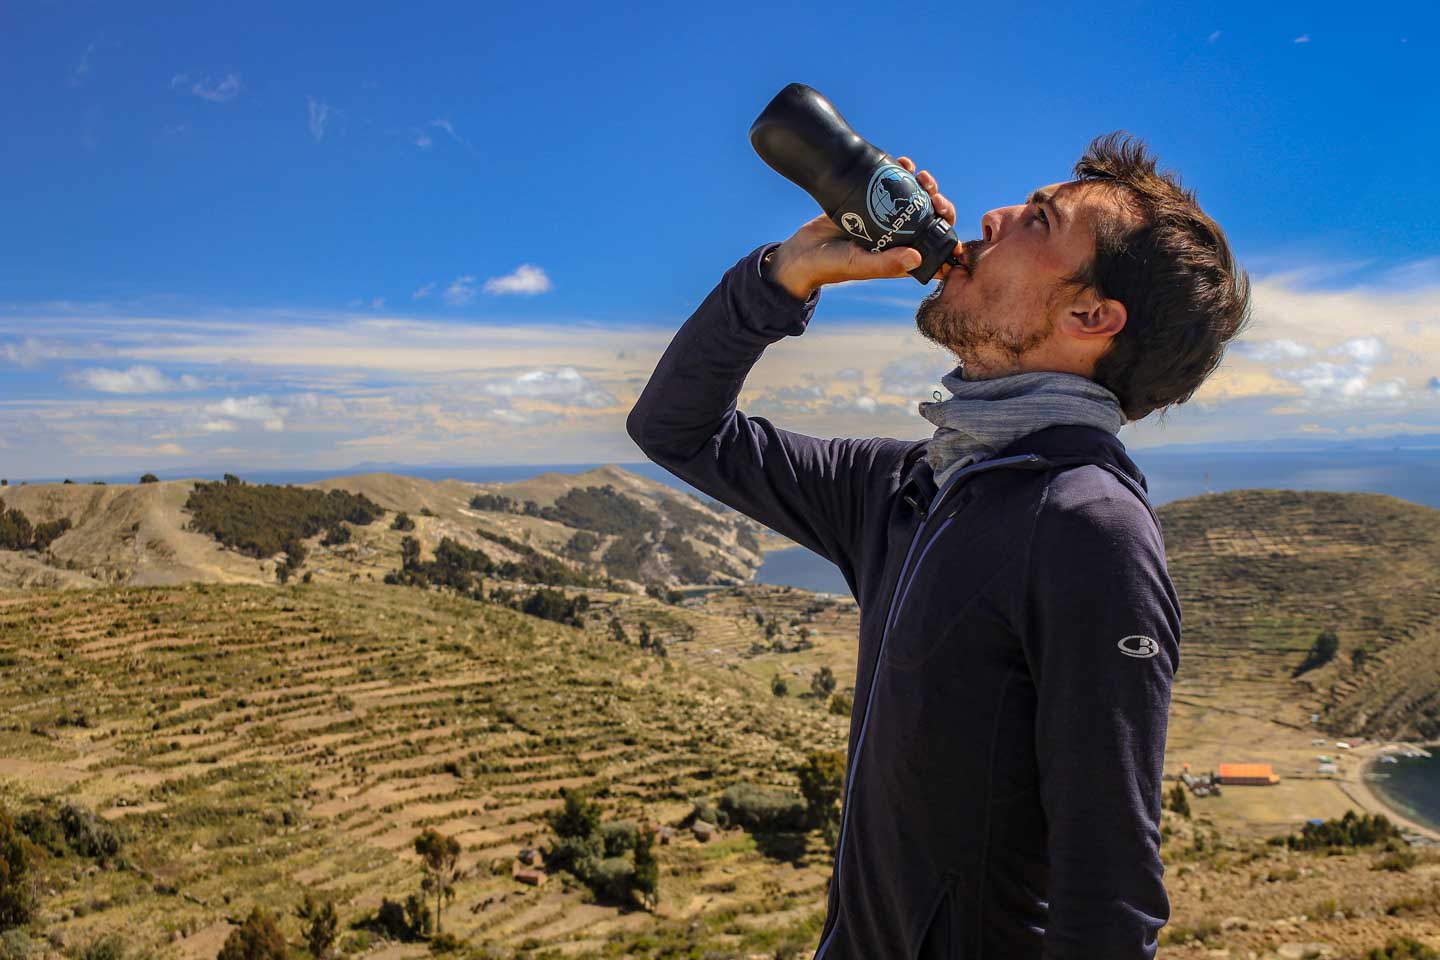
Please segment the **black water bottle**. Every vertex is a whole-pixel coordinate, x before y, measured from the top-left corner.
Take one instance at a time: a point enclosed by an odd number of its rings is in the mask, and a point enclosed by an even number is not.
[[[926,285],[945,262],[958,263],[952,256],[959,239],[953,228],[937,216],[926,190],[894,159],[856,134],[827,98],[807,85],[792,82],[776,95],[750,127],[750,142],[766,164],[808,192],[830,218],[858,244],[875,253],[898,245],[920,250],[923,260],[910,274]]]

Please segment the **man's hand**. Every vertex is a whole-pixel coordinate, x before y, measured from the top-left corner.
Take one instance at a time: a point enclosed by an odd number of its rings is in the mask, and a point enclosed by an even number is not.
[[[826,215],[822,214],[804,225],[774,251],[766,274],[798,300],[805,300],[821,285],[853,280],[903,277],[920,265],[922,257],[919,251],[908,247],[896,247],[877,253],[871,253],[856,243]],[[938,184],[928,171],[920,171],[916,176],[917,182],[927,191],[937,215],[952,226],[955,219],[954,207],[938,190]],[[909,172],[915,174],[915,163],[903,155],[895,161]]]

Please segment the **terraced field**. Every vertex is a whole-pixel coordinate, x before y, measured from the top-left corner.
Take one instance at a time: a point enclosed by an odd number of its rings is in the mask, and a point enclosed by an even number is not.
[[[289,913],[307,889],[336,897],[346,921],[418,889],[420,870],[410,842],[428,825],[461,841],[463,877],[445,927],[477,945],[557,947],[563,954],[631,950],[637,938],[674,937],[767,950],[789,938],[808,944],[818,928],[829,864],[818,833],[799,849],[765,855],[745,833],[730,830],[704,846],[683,830],[660,851],[662,899],[655,913],[597,905],[589,893],[556,877],[537,889],[512,878],[516,853],[547,839],[542,813],[559,805],[559,788],[604,783],[606,818],[675,823],[700,799],[740,780],[790,786],[804,749],[843,748],[845,720],[795,698],[777,699],[741,674],[700,669],[498,607],[410,589],[332,585],[283,588],[203,585],[39,594],[0,601],[0,752],[0,783],[12,810],[62,795],[93,809],[122,829],[133,869],[51,874],[42,925],[66,943],[82,943],[109,929],[177,956],[212,958],[230,927],[256,903]],[[367,935],[350,933],[348,948],[359,949]],[[423,944],[393,950],[421,954]]]

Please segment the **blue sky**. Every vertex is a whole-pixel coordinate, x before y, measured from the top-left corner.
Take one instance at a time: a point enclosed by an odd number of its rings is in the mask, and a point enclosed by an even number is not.
[[[1222,225],[1257,283],[1255,324],[1208,387],[1165,419],[1124,428],[1130,445],[1440,433],[1440,204],[1433,168],[1440,151],[1440,15],[1432,2],[1357,9],[1328,4],[1088,5],[733,5],[219,4],[18,3],[0,8],[0,174],[7,185],[0,239],[0,463],[11,477],[249,467],[338,468],[361,462],[564,462],[637,459],[622,420],[668,337],[736,260],[815,215],[813,200],[764,165],[747,143],[748,125],[779,88],[796,79],[824,91],[864,137],[935,172],[970,238],[982,212],[1063,178],[1091,136],[1121,128],[1143,137]],[[906,279],[827,288],[810,332],[771,351],[758,366],[741,402],[784,426],[817,434],[923,436],[933,428],[914,411],[952,364],[914,334],[914,308],[927,289]]]

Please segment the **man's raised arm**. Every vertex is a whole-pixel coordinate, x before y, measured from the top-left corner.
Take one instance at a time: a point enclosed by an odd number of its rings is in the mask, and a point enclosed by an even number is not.
[[[648,457],[693,486],[833,561],[854,587],[854,548],[860,527],[864,485],[877,469],[890,469],[911,443],[886,439],[820,439],[779,429],[763,417],[749,417],[736,409],[736,401],[747,374],[769,344],[804,332],[820,296],[817,285],[803,301],[761,271],[763,257],[781,245],[767,242],[736,263],[675,335],[627,419],[627,431]]]

